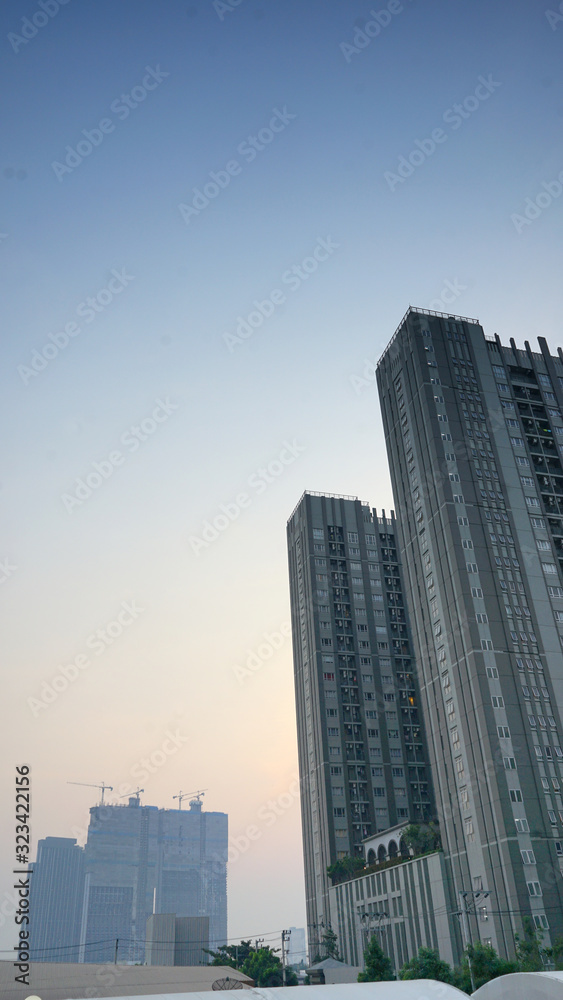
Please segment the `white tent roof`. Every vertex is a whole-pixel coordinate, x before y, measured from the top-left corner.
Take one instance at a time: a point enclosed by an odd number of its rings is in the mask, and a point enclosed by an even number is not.
[[[502,976],[487,983],[473,994],[473,1000],[563,1000],[563,972],[536,972],[532,973],[516,973]]]
[[[467,1000],[467,995],[456,988],[434,980],[413,980],[388,982],[343,984],[311,987],[292,987],[289,995],[287,988],[253,988],[242,991],[222,991],[220,996],[226,1000],[244,1000],[245,996],[251,1000],[249,993],[257,1000],[315,1000]],[[131,997],[127,1000],[175,1000],[209,1000],[209,993],[173,993],[164,998],[162,994],[140,997]],[[119,996],[107,1000],[123,1000]]]

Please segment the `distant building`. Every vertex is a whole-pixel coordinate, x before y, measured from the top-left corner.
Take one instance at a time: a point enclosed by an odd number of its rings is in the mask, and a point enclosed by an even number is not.
[[[289,965],[299,965],[307,962],[306,932],[304,928],[289,927],[290,933],[287,961]]]
[[[228,817],[225,813],[203,811],[200,800],[193,799],[188,810],[159,810],[158,856],[155,913],[175,913],[177,917],[209,917],[209,947],[214,950],[227,941],[227,904],[226,863],[228,844]]]
[[[209,917],[178,917],[174,914],[163,914],[151,914],[147,922],[145,960],[147,965],[161,965],[192,966],[209,964],[209,956],[206,951],[209,947]]]
[[[175,914],[177,919],[203,920],[199,938],[213,950],[227,941],[227,901],[226,868],[228,841],[228,816],[223,813],[203,811],[199,799],[191,800],[189,809],[166,810],[140,804],[138,797],[132,796],[126,805],[99,805],[91,809],[86,848],[79,848],[74,840],[50,837],[40,841],[31,883],[32,957],[39,961],[114,962],[144,962],[147,919],[154,914]],[[198,964],[201,952],[180,958],[183,964]],[[184,938],[196,941],[187,923]]]
[[[405,605],[397,523],[393,514],[387,517],[356,498],[305,493],[287,522],[294,665],[308,933],[310,955],[323,954],[322,937],[330,925],[328,866],[349,855],[364,857],[363,839],[401,823],[426,821],[435,816],[408,616]]]
[[[215,949],[227,939],[226,861],[227,855],[228,821],[226,814],[202,811],[201,801],[191,800],[189,810],[160,810],[155,807],[140,805],[137,797],[131,797],[127,805],[98,806],[92,809],[85,854],[85,886],[81,933],[81,961],[112,961],[117,947],[118,960],[144,961],[147,919],[153,914],[171,914],[186,918],[209,918],[209,947]]]
[[[113,961],[116,950],[118,960],[142,961],[144,957],[144,946],[147,917],[153,912],[154,894],[158,853],[159,812],[156,807],[140,806],[138,798],[131,797],[127,805],[109,805],[93,807],[90,811],[90,821],[85,852],[85,887],[82,916],[80,961],[87,962]]]
[[[38,842],[37,859],[32,866],[33,872],[30,881],[30,938],[32,959],[42,962],[62,962],[77,961],[79,949],[79,934],[84,882],[84,853],[74,839],[53,837],[48,837]]]

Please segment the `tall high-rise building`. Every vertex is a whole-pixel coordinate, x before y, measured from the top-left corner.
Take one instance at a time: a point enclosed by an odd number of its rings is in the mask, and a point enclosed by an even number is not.
[[[563,782],[563,355],[551,356],[544,338],[539,338],[539,351],[502,345],[497,337],[486,337],[478,321],[410,308],[378,363],[378,384],[394,493],[426,729],[444,848],[467,938],[489,941],[505,956],[514,954],[514,933],[521,934],[527,916],[544,935],[544,944],[563,931],[563,803],[560,790]]]
[[[39,962],[76,962],[78,958],[80,921],[84,881],[84,853],[73,838],[48,837],[38,842],[37,859],[32,866],[33,872],[30,882],[30,939],[32,959]]]
[[[155,902],[157,913],[174,913],[179,917],[209,917],[209,947],[214,950],[227,941],[227,903],[226,864],[228,837],[228,817],[225,813],[203,811],[200,800],[193,799],[188,810],[161,810],[159,817],[159,847]]]
[[[123,961],[144,962],[147,920],[153,914],[173,914],[177,925],[189,930],[190,947],[198,946],[193,931],[199,920],[206,929],[200,945],[215,950],[227,941],[227,896],[226,869],[228,846],[228,817],[225,813],[203,811],[199,796],[191,800],[188,809],[167,810],[141,805],[137,795],[125,805],[101,805],[91,808],[86,847],[78,847],[73,839],[49,837],[40,841],[31,881],[30,916],[32,960],[50,962],[107,962],[118,958]]]
[[[356,498],[305,493],[288,521],[288,540],[295,685],[309,948],[313,959],[330,924],[327,866],[349,855],[363,856],[364,838],[396,826],[398,841],[402,825],[431,818],[434,808],[414,669],[411,638],[404,598],[395,517],[378,513]]]
[[[119,956],[124,960],[143,961],[147,920],[152,913],[174,914],[178,918],[209,917],[209,946],[214,949],[227,940],[227,912],[226,867],[228,840],[228,819],[227,814],[203,811],[199,799],[193,799],[188,810],[166,810],[140,804],[138,797],[131,797],[126,805],[107,805],[92,808],[85,854],[85,886],[81,933],[82,953],[81,962],[113,960],[117,940]]]
[[[141,806],[138,797],[130,797],[127,805],[107,805],[92,807],[85,851],[85,884],[81,936],[82,951],[79,961],[111,961],[115,956],[115,947],[121,961],[143,961],[147,918],[153,913],[158,853],[159,811],[156,807]]]

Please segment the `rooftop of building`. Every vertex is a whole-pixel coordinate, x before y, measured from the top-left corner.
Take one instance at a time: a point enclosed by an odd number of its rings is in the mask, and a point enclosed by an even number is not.
[[[14,982],[15,969],[12,961],[0,961],[0,997],[4,1000],[25,1000],[29,997],[37,996],[44,1000],[75,1000],[82,997],[97,998],[133,997],[178,996],[211,991],[216,983],[228,979],[240,981],[248,988],[253,987],[253,980],[238,970],[229,967],[215,966],[155,966],[96,963],[89,964],[67,963],[31,963],[28,986]]]
[[[361,506],[367,508],[371,516],[372,511],[375,511],[378,523],[383,525],[384,523],[390,527],[394,520],[395,515],[393,510],[390,511],[390,517],[386,517],[386,511],[382,509],[382,516],[377,515],[377,508],[372,508],[368,501],[360,501],[357,496],[321,492],[309,490],[305,490],[299,500],[288,519],[288,524],[292,519],[306,496],[353,502],[360,502]]]
[[[464,322],[473,325],[481,325],[478,318],[467,317],[455,314],[445,313],[409,305],[407,310],[385,348],[378,361],[378,366],[394,341],[405,324],[408,317],[412,314],[428,315],[458,322]]]

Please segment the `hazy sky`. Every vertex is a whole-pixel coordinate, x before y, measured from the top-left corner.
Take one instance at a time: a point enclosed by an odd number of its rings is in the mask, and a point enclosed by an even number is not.
[[[318,0],[197,0],[66,0],[6,0],[0,12],[4,124],[0,179],[2,194],[4,474],[1,597],[4,621],[2,876],[0,912],[9,911],[13,843],[13,767],[24,761],[33,767],[33,838],[84,832],[97,791],[66,785],[69,780],[145,788],[144,803],[172,807],[179,790],[207,789],[204,808],[229,812],[231,835],[241,849],[229,872],[229,936],[262,935],[305,922],[289,619],[285,524],[304,489],[357,495],[378,508],[392,506],[373,366],[410,303],[480,318],[488,334],[561,343],[563,126],[563,16],[532,0],[392,0],[388,4]],[[13,922],[0,916],[2,949],[11,948]],[[257,824],[261,836],[245,851],[244,830]],[[220,516],[216,537],[203,525]]]

